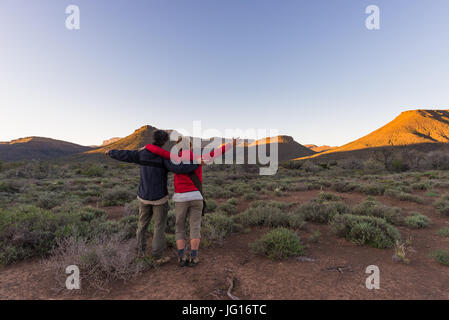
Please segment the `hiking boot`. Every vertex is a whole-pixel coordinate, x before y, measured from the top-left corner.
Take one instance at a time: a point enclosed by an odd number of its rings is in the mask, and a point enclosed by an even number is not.
[[[154,261],[154,265],[156,266],[158,266],[168,263],[170,261],[170,257],[167,256],[165,257],[156,258]]]
[[[192,267],[196,266],[200,261],[198,257],[198,256],[192,258],[191,256],[189,259],[189,266]]]
[[[189,261],[185,255],[181,257],[178,257],[178,264],[180,267],[184,267],[189,265]]]

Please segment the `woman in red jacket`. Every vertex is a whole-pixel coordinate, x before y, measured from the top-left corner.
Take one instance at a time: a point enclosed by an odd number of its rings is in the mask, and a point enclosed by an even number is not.
[[[200,241],[200,234],[203,204],[203,197],[201,193],[195,185],[189,174],[175,174],[174,180],[175,190],[173,198],[175,205],[176,229],[176,243],[178,251],[178,261],[180,266],[194,266],[199,263],[198,252]],[[197,155],[192,152],[192,143],[185,143],[181,137],[177,142],[177,146],[180,151],[178,155],[169,152],[157,146],[150,144],[144,147],[149,151],[166,159],[170,159],[176,162],[197,162],[201,163],[210,161],[228,151],[231,147],[236,145],[236,139],[233,139],[233,143],[227,143],[205,155]],[[191,253],[189,257],[185,254],[186,238],[186,220],[189,216]],[[202,185],[202,167],[201,165],[193,172],[197,177]]]

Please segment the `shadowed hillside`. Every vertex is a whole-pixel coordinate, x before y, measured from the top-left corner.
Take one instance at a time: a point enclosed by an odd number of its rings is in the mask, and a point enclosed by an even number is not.
[[[261,139],[248,144],[248,148],[257,148],[261,145],[266,144],[278,143],[278,153],[279,161],[283,161],[296,158],[300,155],[300,157],[315,155],[313,154],[317,153],[313,151],[297,142],[290,136],[281,135],[277,137],[277,140],[273,137]],[[266,149],[267,153],[271,151],[269,145]]]
[[[43,160],[66,156],[86,151],[91,148],[64,141],[41,137],[28,137],[6,142],[0,142],[0,160],[5,161],[30,160],[33,159]]]
[[[422,144],[426,144],[445,143],[449,142],[449,110],[411,110],[403,112],[391,122],[367,135],[361,138],[337,148],[314,155],[320,157],[326,154],[331,155],[344,152],[385,147],[410,146],[414,148],[418,147]]]

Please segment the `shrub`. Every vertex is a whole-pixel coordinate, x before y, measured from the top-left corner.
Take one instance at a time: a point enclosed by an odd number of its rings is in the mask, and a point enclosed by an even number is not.
[[[40,195],[38,200],[37,202],[37,206],[40,208],[47,209],[51,209],[57,206],[58,205],[58,201],[56,197],[56,194],[52,193],[45,193],[41,195]]]
[[[345,214],[343,215],[336,215],[331,224],[337,235],[342,236],[351,241],[357,244],[367,244],[373,247],[380,248],[389,248],[393,247],[400,236],[398,230],[384,220],[380,218],[369,216],[360,216],[349,214]]]
[[[290,205],[280,202],[253,202],[249,208],[235,217],[236,221],[244,226],[262,225],[272,227],[282,227],[302,228],[305,224],[304,217],[295,213],[289,212]]]
[[[285,259],[292,256],[296,256],[304,254],[304,247],[301,242],[297,234],[290,230],[285,228],[277,228],[267,233],[259,240],[251,244],[250,243],[250,248],[257,254],[264,255],[273,260],[280,260]]]
[[[425,191],[429,189],[430,187],[430,183],[421,182],[419,183],[415,183],[411,185],[411,188],[414,190],[421,190]]]
[[[367,216],[381,218],[385,219],[388,223],[396,224],[400,224],[402,221],[402,214],[400,208],[393,207],[389,207],[379,202],[373,197],[368,197],[365,201],[352,208],[352,215]]]
[[[358,185],[352,182],[348,181],[338,181],[333,184],[332,187],[335,191],[345,193],[355,191],[358,187]]]
[[[215,210],[215,208],[216,210],[218,206],[216,202],[217,201],[211,200],[207,200],[206,203],[206,207],[207,211],[209,211],[210,212]]]
[[[408,258],[407,257],[407,243],[400,243],[399,240],[397,240],[394,247],[394,252],[395,252],[393,256],[394,261],[399,262],[401,262],[407,264],[410,262]]]
[[[431,191],[429,191],[424,194],[426,197],[437,197],[438,195],[438,193]]]
[[[441,215],[445,216],[449,216],[449,195],[444,195],[439,199],[435,201],[434,205]]]
[[[318,231],[314,231],[311,237],[311,241],[314,243],[318,243],[321,236],[321,233]]]
[[[80,270],[80,283],[83,289],[98,289],[105,290],[109,283],[116,280],[125,281],[138,275],[151,265],[150,261],[136,258],[136,239],[124,241],[121,235],[117,234],[112,236],[101,236],[95,238],[90,241],[83,239],[72,237],[62,240],[58,240],[58,245],[52,252],[51,258],[45,262],[46,267],[52,271],[59,289],[64,289],[66,279],[65,268],[70,265],[76,265]]]
[[[0,251],[0,264],[9,264],[17,261],[35,257],[45,257],[56,246],[58,241],[70,237],[83,238],[87,241],[100,235],[109,235],[120,232],[126,238],[134,237],[137,227],[138,216],[133,216],[125,217],[118,221],[110,221],[106,220],[107,213],[102,210],[90,207],[76,208],[73,211],[67,210],[56,212],[46,210],[32,206],[25,207],[13,208],[5,210],[0,210],[0,248],[5,249]]]
[[[237,212],[237,210],[236,206],[228,202],[226,202],[218,207],[218,210],[225,212],[228,214],[233,214]]]
[[[340,164],[341,168],[349,170],[359,170],[363,168],[363,164],[360,160],[354,159],[351,159],[347,160],[343,160]]]
[[[234,198],[232,198],[228,200],[227,199],[227,203],[231,205],[236,206],[237,204],[237,200]]]
[[[427,216],[422,215],[416,212],[412,212],[410,216],[406,217],[405,220],[406,225],[412,228],[420,229],[421,228],[425,228],[429,226],[430,220]]]
[[[302,205],[296,209],[295,213],[303,216],[306,221],[310,221],[318,223],[327,223],[333,219],[333,217],[340,214],[349,213],[349,209],[345,203],[338,201],[323,201],[315,199],[307,202]]]
[[[134,200],[125,204],[124,209],[125,216],[131,216],[136,215],[136,217],[139,213],[139,200],[135,199],[137,200]]]
[[[0,192],[8,193],[12,194],[15,193],[19,193],[21,188],[20,184],[14,181],[10,180],[6,180],[1,182],[0,183]]]
[[[236,225],[233,218],[226,215],[218,213],[212,214],[205,214],[202,224],[202,235],[208,242],[212,242],[216,241],[220,243],[228,235],[238,228],[238,225]]]
[[[396,172],[401,172],[406,171],[410,169],[410,167],[407,163],[402,160],[404,159],[396,158],[392,160],[391,165],[392,170]]]
[[[322,170],[322,168],[314,164],[312,161],[306,160],[302,165],[301,169],[302,169],[307,172],[315,173],[321,170]]]
[[[103,177],[105,172],[104,168],[96,165],[92,165],[90,166],[81,172],[84,175],[90,177]]]
[[[135,194],[132,192],[126,189],[122,188],[115,188],[113,189],[108,191],[103,195],[102,200],[102,206],[113,206],[122,205],[130,201],[134,198],[135,198]]]
[[[250,204],[250,208],[276,208],[281,210],[282,211],[287,211],[291,206],[291,204],[285,202],[271,201],[255,201]]]
[[[369,195],[381,195],[384,193],[385,189],[385,188],[382,184],[372,183],[370,184],[364,184],[360,186],[359,186],[358,190],[362,193]]]
[[[449,169],[449,155],[447,152],[437,151],[433,151],[433,152],[428,153],[426,161],[429,167],[433,169],[444,170],[445,170]]]
[[[449,252],[444,251],[442,250],[438,250],[432,254],[434,259],[441,264],[448,266],[449,266]]]
[[[409,201],[421,204],[425,203],[424,202],[424,201],[421,197],[395,189],[388,189],[385,191],[385,195],[390,196],[394,198],[398,199],[402,201]]]
[[[363,170],[368,173],[379,173],[385,170],[385,165],[378,161],[372,158],[369,158],[363,162]]]
[[[246,193],[243,197],[244,200],[248,201],[255,200],[259,199],[259,195],[257,193],[253,192],[248,192],[250,193]]]
[[[337,195],[327,192],[322,192],[324,191],[320,192],[318,196],[318,200],[329,201],[340,201],[341,199],[341,197]]]
[[[56,213],[31,206],[26,207],[13,208],[6,210],[0,210],[0,247],[5,248],[0,253],[0,264],[8,264],[17,261],[33,257],[44,257],[55,245],[57,239],[74,235],[79,236],[87,237],[92,234],[95,227],[91,220],[86,219],[85,213],[88,209],[76,213],[68,212],[62,212]]]
[[[443,228],[441,228],[438,232],[439,236],[445,237],[449,237],[449,228],[447,227]]]

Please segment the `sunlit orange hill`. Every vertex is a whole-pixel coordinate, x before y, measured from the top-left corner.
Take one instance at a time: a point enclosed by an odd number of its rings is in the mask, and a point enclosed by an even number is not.
[[[426,143],[445,143],[449,142],[449,110],[411,110],[403,112],[391,122],[363,137],[337,148],[320,153],[311,157],[313,157],[339,152],[344,152],[372,148],[391,146],[403,146]],[[301,160],[306,158],[297,158]]]

